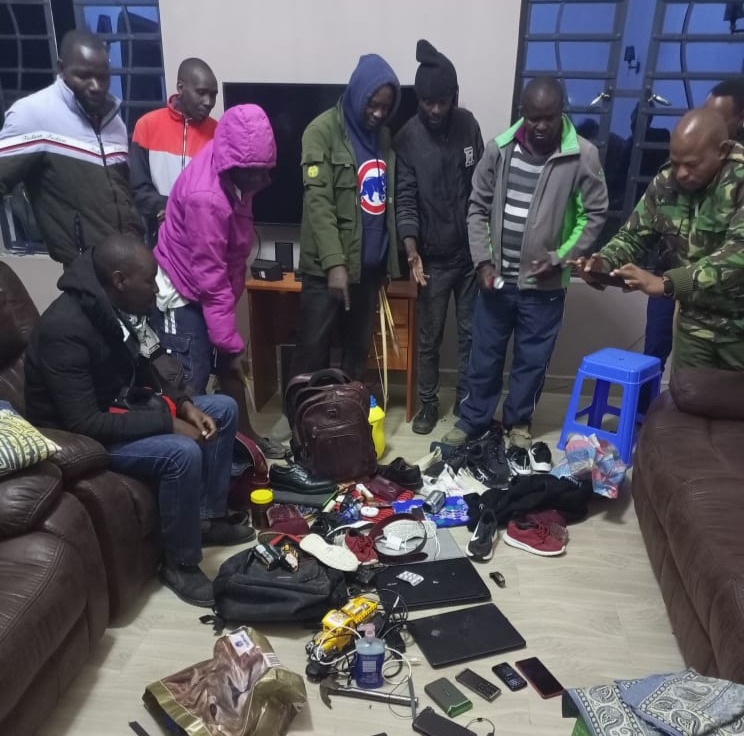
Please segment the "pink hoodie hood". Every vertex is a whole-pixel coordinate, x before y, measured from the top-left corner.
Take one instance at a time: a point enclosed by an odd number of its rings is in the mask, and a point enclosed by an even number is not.
[[[233,168],[273,168],[276,164],[276,145],[271,124],[263,109],[255,105],[241,105],[227,109],[218,124],[213,138],[192,160],[175,182],[168,201],[165,221],[159,231],[155,257],[181,296],[202,306],[211,344],[225,353],[239,353],[245,346],[237,330],[235,307],[244,289],[247,259],[253,246],[252,193],[245,193],[239,201],[234,185],[226,173]]]

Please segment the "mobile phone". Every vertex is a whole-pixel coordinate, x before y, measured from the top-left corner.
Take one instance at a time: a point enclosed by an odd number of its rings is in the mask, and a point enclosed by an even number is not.
[[[497,677],[512,691],[516,691],[522,689],[527,686],[527,681],[523,678],[507,663],[504,662],[492,667],[492,670]]]
[[[414,732],[427,736],[476,736],[474,732],[463,726],[453,721],[438,714],[430,707],[426,707],[417,715],[412,724],[412,728]]]
[[[626,287],[625,280],[619,276],[612,276],[608,273],[596,271],[590,271],[589,274],[593,280],[603,285],[624,288]]]
[[[469,668],[465,668],[455,676],[456,681],[473,691],[491,703],[501,692],[499,687],[485,679]]]
[[[555,697],[561,694],[564,688],[559,682],[537,657],[527,659],[515,662],[516,666],[544,699]]]

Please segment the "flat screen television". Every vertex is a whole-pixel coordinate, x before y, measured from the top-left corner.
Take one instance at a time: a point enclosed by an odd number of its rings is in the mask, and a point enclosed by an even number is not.
[[[344,91],[345,85],[337,84],[243,83],[223,83],[224,109],[235,105],[252,103],[261,106],[266,112],[272,124],[277,144],[277,164],[271,186],[257,195],[254,201],[254,216],[257,223],[266,224],[297,225],[301,222],[302,208],[301,140],[304,130],[313,119],[326,110],[334,106]],[[401,105],[389,125],[393,133],[416,112],[417,102],[413,86],[402,86]]]

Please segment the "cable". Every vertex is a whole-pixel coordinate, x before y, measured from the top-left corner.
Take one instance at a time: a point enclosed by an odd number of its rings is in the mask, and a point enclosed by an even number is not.
[[[491,729],[485,736],[494,736],[495,732],[495,725],[490,719],[482,717],[477,717],[468,722],[465,727],[466,729],[470,728],[472,724],[477,723],[481,723],[485,722],[489,724]]]
[[[259,259],[261,258],[262,240],[261,236],[257,228],[254,226],[253,230],[254,234],[258,240],[258,252],[256,258]]]

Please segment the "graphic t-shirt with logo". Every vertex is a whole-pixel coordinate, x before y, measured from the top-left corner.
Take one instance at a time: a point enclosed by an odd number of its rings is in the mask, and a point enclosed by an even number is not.
[[[378,158],[374,158],[364,161],[358,168],[358,188],[362,213],[362,263],[363,267],[378,267],[386,260],[389,243],[389,239],[386,226],[387,174],[385,161]]]

